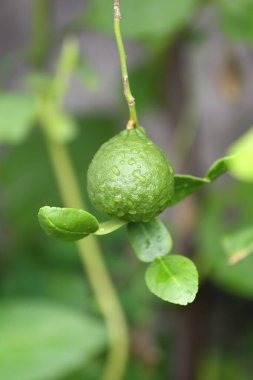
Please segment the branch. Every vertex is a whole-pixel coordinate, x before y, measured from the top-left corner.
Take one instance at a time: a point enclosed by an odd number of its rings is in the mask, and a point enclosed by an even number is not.
[[[127,65],[126,60],[126,54],[122,39],[120,27],[121,16],[120,9],[120,0],[114,0],[114,27],[115,35],[119,53],[121,65],[122,77],[123,78],[124,94],[129,108],[130,118],[126,128],[130,129],[134,127],[138,124],[137,114],[135,104],[135,99],[132,94],[129,82]]]

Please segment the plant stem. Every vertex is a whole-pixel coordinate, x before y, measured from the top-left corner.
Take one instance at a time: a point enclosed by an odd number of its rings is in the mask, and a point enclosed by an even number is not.
[[[86,238],[76,242],[83,265],[86,270],[98,304],[105,319],[108,335],[110,348],[106,364],[105,365],[102,380],[119,380],[123,378],[127,362],[129,342],[128,335],[127,326],[123,312],[119,302],[113,285],[109,276],[103,259],[101,250],[97,240],[94,236],[91,235]],[[72,165],[70,157],[66,148],[63,144],[55,143],[47,137],[47,144],[55,174],[63,201],[66,207],[74,207],[80,209],[85,209],[85,205],[82,199]]]
[[[43,66],[45,62],[50,44],[50,0],[35,0],[33,3],[32,33],[32,40],[30,50],[30,55],[32,63],[36,66],[39,67]]]
[[[126,54],[122,39],[120,25],[121,16],[120,9],[120,0],[114,0],[114,30],[117,44],[120,58],[121,68],[123,81],[124,91],[125,97],[129,108],[130,118],[128,123],[127,128],[132,128],[137,125],[138,125],[138,121],[135,103],[135,99],[132,94],[129,82],[128,72],[126,58]]]
[[[85,268],[97,302],[105,321],[107,329],[109,344],[109,350],[101,380],[122,380],[127,365],[129,346],[129,340],[126,320],[114,287],[104,261],[101,249],[95,236],[91,235],[86,238],[77,242],[77,246],[84,268]],[[79,52],[78,43],[73,39],[66,39],[63,46],[62,53],[58,62],[56,73],[51,90],[46,97],[42,94],[38,94],[38,103],[40,122],[46,138],[46,142],[57,182],[65,206],[81,209],[85,209],[85,202],[83,201],[69,153],[64,143],[56,141],[51,129],[52,124],[50,120],[51,113],[47,111],[53,109],[61,113],[61,106],[64,95]]]

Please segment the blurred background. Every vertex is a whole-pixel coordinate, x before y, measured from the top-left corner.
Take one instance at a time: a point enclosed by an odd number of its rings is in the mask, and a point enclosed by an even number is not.
[[[99,216],[88,202],[86,190],[86,174],[89,163],[100,145],[125,127],[129,114],[123,95],[118,54],[113,34],[113,0],[1,0],[0,9],[0,311],[0,378],[4,380],[86,380],[100,379],[108,345],[104,323],[97,303],[74,244],[56,241],[45,236],[37,221],[38,208],[45,205],[64,206],[49,157],[45,135],[41,126],[49,114],[54,138],[69,150],[75,173],[89,210]],[[157,299],[147,290],[144,280],[145,266],[138,261],[127,242],[125,228],[99,239],[104,257],[129,325],[130,355],[124,380],[253,380],[253,254],[253,231],[248,229],[246,258],[231,266],[223,242],[229,236],[233,249],[244,249],[245,242],[236,235],[253,225],[252,181],[240,181],[227,175],[163,213],[161,217],[174,236],[174,252],[192,257],[200,274],[200,289],[194,303],[186,307],[173,306]],[[177,172],[202,176],[213,161],[226,154],[230,145],[251,127],[253,119],[253,4],[251,0],[204,0],[152,1],[122,0],[122,32],[127,52],[131,87],[135,97],[140,121],[152,139],[165,150]],[[54,82],[57,101],[45,107],[49,89]]]

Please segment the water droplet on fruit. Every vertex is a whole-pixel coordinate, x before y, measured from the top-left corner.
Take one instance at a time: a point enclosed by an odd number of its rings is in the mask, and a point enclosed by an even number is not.
[[[134,165],[136,162],[137,161],[133,158],[130,158],[128,161],[129,166],[130,165]]]
[[[115,175],[119,176],[120,174],[120,170],[116,167],[118,166],[114,166],[112,167],[112,171]]]
[[[122,196],[119,194],[114,197],[114,202],[118,203],[122,201]]]
[[[105,186],[106,185],[102,184],[98,186],[100,187],[99,188],[100,192],[105,192]]]
[[[137,179],[142,183],[145,183],[146,181],[145,177],[144,177],[139,169],[133,171],[133,176]]]

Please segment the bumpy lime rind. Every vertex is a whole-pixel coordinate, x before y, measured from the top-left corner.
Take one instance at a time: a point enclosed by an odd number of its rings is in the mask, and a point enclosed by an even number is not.
[[[101,147],[95,155],[88,169],[88,186],[87,188],[89,197],[94,206],[102,213],[115,217],[134,222],[147,222],[162,212],[166,207],[174,192],[174,175],[172,167],[164,152],[152,141],[147,136],[143,128],[138,127],[128,130],[124,130],[104,144]]]

